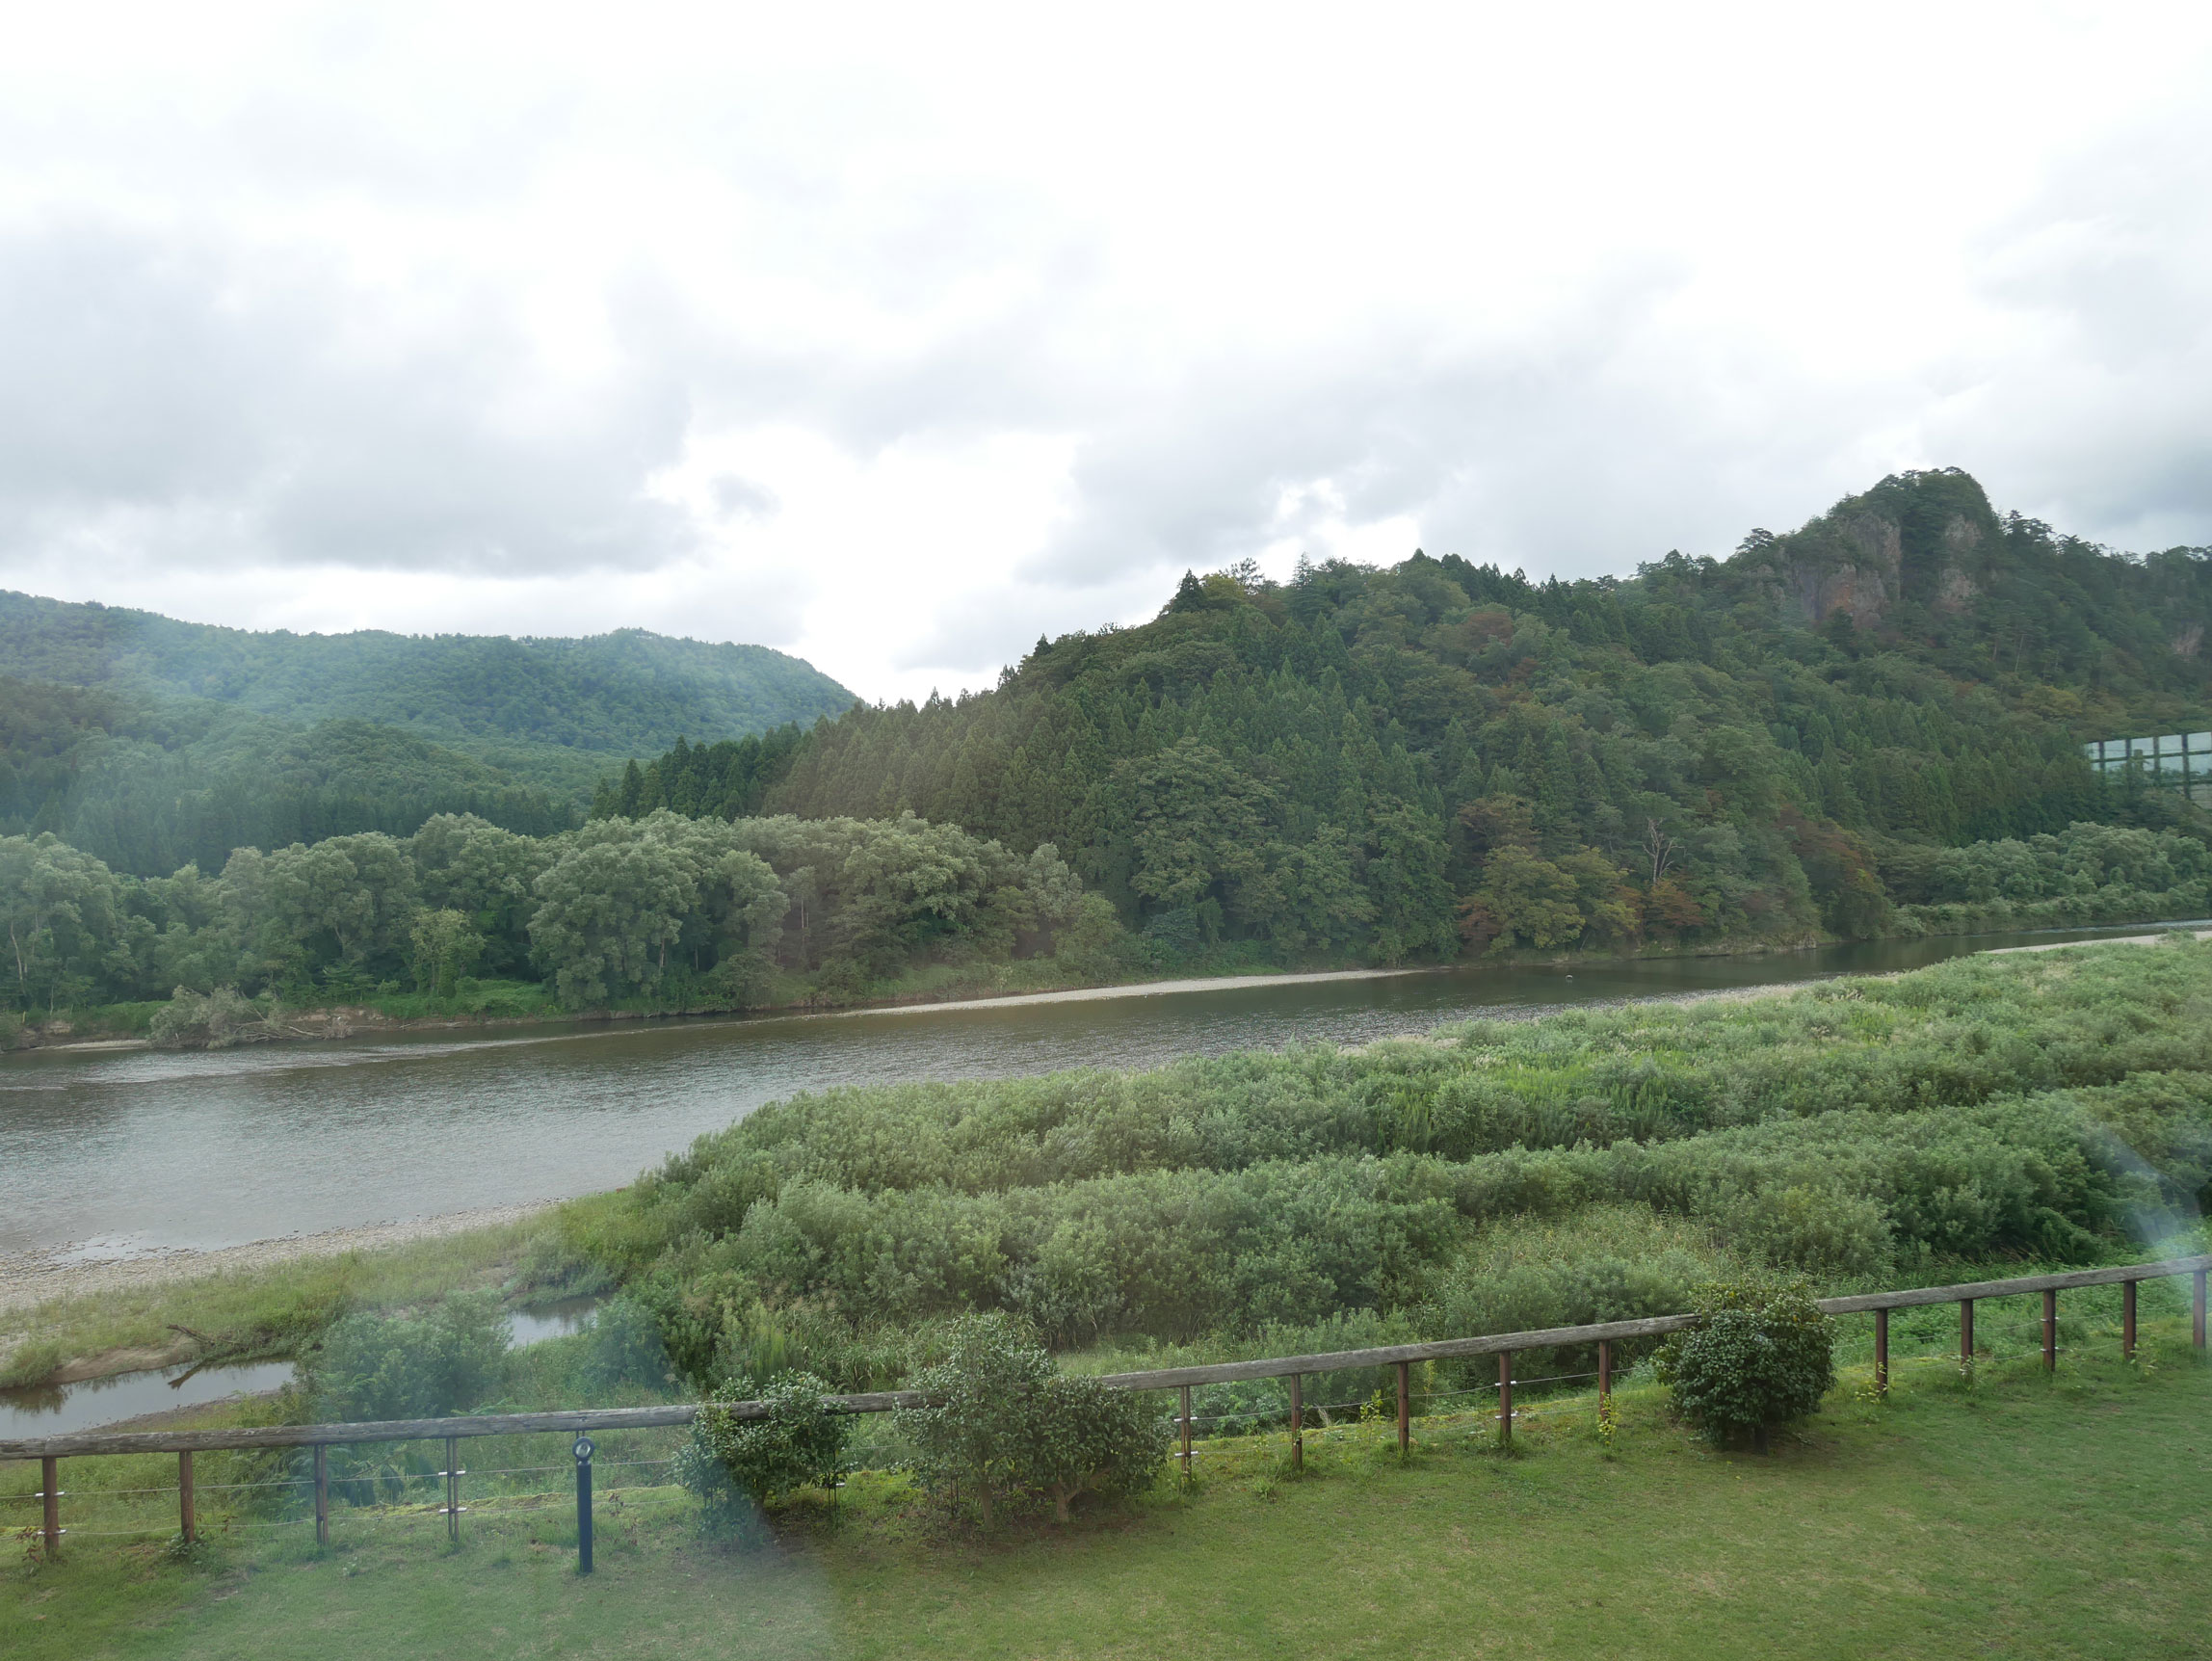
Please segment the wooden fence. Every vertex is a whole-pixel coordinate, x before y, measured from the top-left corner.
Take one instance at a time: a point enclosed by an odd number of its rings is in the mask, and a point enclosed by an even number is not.
[[[145,1432],[83,1432],[38,1438],[0,1439],[0,1461],[41,1461],[42,1538],[47,1552],[58,1552],[63,1535],[59,1463],[63,1458],[173,1452],[179,1457],[179,1532],[189,1542],[197,1532],[193,1455],[219,1450],[303,1447],[312,1448],[314,1516],[318,1543],[329,1543],[328,1447],[411,1440],[444,1441],[448,1529],[458,1527],[461,1438],[555,1432],[576,1432],[580,1568],[591,1569],[591,1433],[688,1425],[698,1411],[696,1403],[657,1407],[496,1414],[430,1419]],[[1396,1430],[1401,1452],[1410,1443],[1410,1367],[1419,1362],[1496,1355],[1498,1371],[1498,1435],[1510,1443],[1513,1424],[1513,1359],[1516,1353],[1579,1344],[1598,1345],[1598,1393],[1610,1396],[1614,1344],[1671,1333],[1696,1325],[1696,1315],[1679,1315],[1347,1351],[1104,1375],[1101,1382],[1116,1388],[1178,1392],[1179,1463],[1187,1476],[1192,1463],[1192,1388],[1208,1384],[1287,1379],[1293,1465],[1303,1463],[1303,1380],[1309,1375],[1391,1366],[1396,1372]],[[2142,1280],[2193,1276],[2192,1343],[2199,1351],[2206,1347],[2208,1254],[2145,1264],[1823,1299],[1818,1306],[1829,1315],[1871,1313],[1875,1316],[1875,1382],[1880,1389],[1889,1384],[1889,1311],[1943,1304],[1959,1305],[1961,1363],[1970,1365],[1974,1353],[1974,1305],[1979,1301],[2036,1293],[2042,1294],[2042,1360],[2047,1371],[2057,1366],[2057,1295],[2064,1290],[2117,1284],[2123,1288],[2121,1354],[2132,1358],[2137,1344],[2137,1289]],[[849,1412],[872,1413],[928,1405],[918,1392],[891,1391],[831,1397]],[[766,1416],[765,1403],[728,1403],[726,1411],[739,1419]]]

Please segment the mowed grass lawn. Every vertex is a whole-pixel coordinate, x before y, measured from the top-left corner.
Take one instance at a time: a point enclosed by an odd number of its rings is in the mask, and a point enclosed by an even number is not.
[[[838,1520],[801,1518],[771,1552],[730,1553],[699,1543],[676,1493],[643,1490],[602,1504],[597,1574],[575,1576],[570,1508],[467,1520],[463,1545],[448,1549],[439,1518],[335,1514],[336,1548],[320,1559],[294,1544],[193,1569],[85,1542],[49,1568],[13,1554],[0,1586],[0,1651],[13,1657],[580,1656],[2183,1656],[2212,1653],[2212,1374],[2162,1322],[2143,1369],[2076,1351],[2047,1382],[2032,1358],[1987,1367],[1971,1391],[1939,1359],[1909,1364],[1886,1406],[1864,1402],[1849,1376],[1817,1421],[1769,1458],[1714,1452],[1669,1424],[1659,1390],[1623,1390],[1624,1423],[1612,1458],[1596,1441],[1588,1400],[1547,1403],[1502,1458],[1479,1420],[1424,1420],[1414,1460],[1401,1467],[1384,1426],[1308,1436],[1307,1474],[1288,1480],[1283,1440],[1249,1440],[1210,1457],[1198,1491],[1058,1528],[1036,1523],[990,1542],[948,1536],[922,1518],[896,1481],[856,1479]]]

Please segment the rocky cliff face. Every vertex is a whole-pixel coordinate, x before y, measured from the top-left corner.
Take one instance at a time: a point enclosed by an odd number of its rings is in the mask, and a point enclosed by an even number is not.
[[[1982,591],[1982,567],[1998,542],[1996,518],[1978,484],[1957,470],[1893,476],[1861,496],[1849,498],[1795,534],[1760,543],[1772,562],[1778,600],[1816,626],[1843,612],[1862,626],[1874,623],[1907,598],[1947,615],[1962,611]]]
[[[1843,611],[1862,625],[1872,623],[1898,594],[1902,557],[1901,532],[1896,523],[1868,513],[1835,526],[1836,536],[1803,546],[1789,546],[1780,568],[1784,592],[1809,622],[1817,624]],[[1793,545],[1804,540],[1802,536],[1786,540]]]

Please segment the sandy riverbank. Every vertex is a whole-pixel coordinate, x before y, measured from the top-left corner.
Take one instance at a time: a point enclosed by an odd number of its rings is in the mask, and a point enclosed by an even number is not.
[[[2015,953],[2045,952],[2088,945],[2131,944],[2155,944],[2185,931],[2174,929],[2161,934],[2107,937],[2095,939],[1988,949],[1987,955],[2007,955]],[[2197,940],[2212,939],[2212,930],[2186,931]]]
[[[911,1015],[1093,1001],[1203,991],[1219,991],[1445,973],[1435,964],[1384,969],[1360,969],[1191,978],[1040,992],[908,1004],[870,1006],[817,1014],[813,1018],[839,1018],[862,1015]]]
[[[0,1314],[63,1299],[72,1299],[225,1272],[262,1269],[302,1258],[373,1250],[522,1221],[556,1202],[545,1200],[471,1210],[382,1224],[276,1238],[215,1250],[177,1249],[118,1259],[74,1262],[70,1247],[0,1258]]]
[[[873,1015],[903,1015],[1138,997],[1195,991],[1226,990],[1438,973],[1438,965],[1186,978],[1031,993],[870,1003],[830,1011],[784,1008],[702,1013],[734,1018],[832,1019]],[[253,1042],[282,1042],[450,1031],[503,1032],[556,1023],[592,1022],[612,1030],[641,1021],[687,1018],[683,1011],[655,1014],[592,1012],[483,1019],[434,1016],[404,1020],[383,1016],[371,1008],[351,1006],[304,1012],[285,1017],[290,1026],[279,1035],[253,1039]],[[149,1049],[152,1041],[143,1038],[80,1040],[35,1035],[21,1047],[49,1054]]]

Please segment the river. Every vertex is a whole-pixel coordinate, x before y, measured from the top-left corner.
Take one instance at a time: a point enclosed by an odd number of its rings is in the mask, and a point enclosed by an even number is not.
[[[205,1052],[28,1052],[0,1059],[0,1257],[40,1252],[87,1262],[178,1248],[200,1249],[607,1190],[762,1104],[808,1089],[910,1080],[1023,1075],[1072,1067],[1146,1068],[1178,1056],[1319,1041],[1356,1043],[1470,1016],[1809,981],[1840,974],[1900,970],[1991,947],[2143,930],[2113,930],[1837,946],[1801,953],[1513,968],[1480,964],[1383,978],[1128,996],[1093,1001],[805,1016],[552,1026],[487,1038],[410,1035]]]

